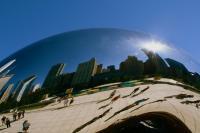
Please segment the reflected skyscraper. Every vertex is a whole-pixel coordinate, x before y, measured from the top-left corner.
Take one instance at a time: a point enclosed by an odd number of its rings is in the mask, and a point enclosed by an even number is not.
[[[27,94],[29,90],[32,86],[32,84],[36,78],[35,74],[34,76],[32,76],[22,81],[19,88],[20,90],[18,95],[17,93],[17,96],[16,101],[19,102],[21,101],[21,98],[24,97],[22,96],[26,94],[27,91]]]
[[[111,66],[107,66],[107,69],[112,72],[116,70],[115,65],[109,65]]]
[[[18,92],[19,94],[21,84],[22,82],[22,80],[19,81],[15,84],[13,88],[14,88],[12,93],[11,96],[12,99],[16,99]]]
[[[124,61],[120,63],[120,71],[127,75],[131,76],[136,77],[143,75],[144,71],[144,66],[143,62],[137,59],[137,57],[133,56],[128,56],[128,58]]]
[[[98,66],[97,64],[97,69],[96,74],[102,73],[103,65],[104,64],[99,64]]]
[[[37,90],[41,87],[40,84],[37,84],[33,86],[31,90],[31,93],[36,91]]]
[[[0,103],[6,102],[9,97],[11,93],[12,87],[13,89],[14,84],[10,84],[4,93],[0,100]]]
[[[148,61],[147,59],[144,65],[145,73],[145,74],[149,74],[152,75],[156,74],[167,75],[169,71],[168,72],[168,67],[164,60],[164,59],[161,58],[159,54],[154,52],[147,49],[142,49],[142,50],[148,57]]]
[[[0,94],[1,92],[1,91],[3,88],[7,83],[13,76],[14,75],[6,75],[8,76],[1,77],[0,80]]]
[[[181,77],[189,75],[190,73],[185,66],[181,63],[172,59],[168,58],[166,60],[170,67],[171,74],[177,77]]]
[[[12,60],[7,63],[0,68],[0,74],[9,68],[16,60],[15,58],[14,60]]]
[[[43,82],[42,88],[51,89],[52,89],[52,88],[54,85],[57,77],[62,74],[65,66],[65,64],[57,64],[53,66],[52,66],[49,72],[48,73],[48,74],[45,79],[44,84]]]
[[[97,68],[97,63],[95,58],[92,58],[92,59],[86,62],[80,63],[78,66],[72,81],[72,86],[77,87],[87,87],[88,84],[92,77],[93,76],[96,74]]]

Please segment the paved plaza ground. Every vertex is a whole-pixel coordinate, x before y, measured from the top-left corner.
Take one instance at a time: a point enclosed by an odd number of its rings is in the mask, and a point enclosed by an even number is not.
[[[29,132],[32,133],[73,133],[77,132],[84,133],[94,133],[102,130],[115,123],[121,121],[126,118],[150,112],[164,112],[169,113],[175,116],[185,124],[189,128],[191,132],[196,133],[200,133],[200,109],[198,108],[198,104],[192,102],[195,101],[200,100],[200,96],[199,94],[183,88],[179,86],[166,84],[146,84],[144,85],[139,85],[132,87],[128,87],[118,88],[114,90],[103,91],[88,95],[79,96],[74,98],[73,104],[67,107],[63,107],[63,102],[59,103],[55,102],[43,108],[38,109],[29,111],[25,114],[25,118],[19,120],[15,122],[11,123],[11,127],[7,129],[4,125],[0,127],[0,133],[13,133],[22,132],[22,124],[24,120],[28,120],[31,124]],[[12,114],[3,114],[7,116],[12,120]],[[190,101],[188,105],[188,101]]]

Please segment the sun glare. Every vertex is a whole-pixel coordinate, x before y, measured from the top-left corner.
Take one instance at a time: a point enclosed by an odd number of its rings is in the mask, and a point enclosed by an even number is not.
[[[169,50],[171,48],[166,44],[158,41],[152,40],[150,41],[148,41],[140,42],[139,46],[140,48],[149,50],[155,52],[165,52]]]

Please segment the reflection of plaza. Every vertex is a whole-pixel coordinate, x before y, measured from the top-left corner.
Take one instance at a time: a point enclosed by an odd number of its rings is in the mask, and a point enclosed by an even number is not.
[[[200,122],[198,118],[200,114],[199,108],[195,105],[200,103],[184,104],[185,101],[195,101],[200,99],[200,95],[196,93],[189,90],[186,90],[178,85],[176,85],[176,81],[170,79],[161,79],[162,84],[143,83],[139,82],[138,85],[131,87],[132,86],[121,87],[119,83],[117,88],[113,88],[109,86],[114,86],[117,84],[109,84],[108,88],[101,91],[101,87],[96,89],[96,92],[91,93],[91,90],[87,90],[87,92],[81,92],[84,94],[79,96],[74,97],[74,102],[69,106],[63,108],[63,102],[59,103],[53,103],[43,108],[28,111],[25,117],[27,119],[31,122],[32,125],[30,129],[30,132],[50,132],[86,132],[91,133],[98,132],[113,132],[108,130],[114,130],[112,127],[120,128],[120,124],[127,120],[127,121],[135,116],[139,116],[143,114],[151,113],[164,114],[163,119],[169,117],[172,121],[174,117],[181,121],[177,126],[175,124],[173,128],[177,127],[176,131],[186,130],[184,132],[190,131],[194,133],[198,133],[200,130]],[[175,131],[175,129],[166,129],[171,126],[163,125],[157,125],[155,121],[149,117],[146,119],[138,119],[141,121],[134,121],[138,124],[142,124],[140,126],[147,131],[161,131],[164,129],[168,131]],[[3,130],[9,132],[21,131],[20,127],[23,120],[13,123],[11,128]],[[131,127],[136,131],[142,130],[139,128]],[[173,125],[176,120],[173,121]],[[163,80],[166,82],[164,84]],[[116,99],[119,95],[120,97]],[[97,90],[99,89],[99,93]]]

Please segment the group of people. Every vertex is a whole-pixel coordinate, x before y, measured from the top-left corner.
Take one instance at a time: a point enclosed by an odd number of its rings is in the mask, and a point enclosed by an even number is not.
[[[22,118],[24,118],[25,112],[25,110],[21,110],[23,111],[14,111],[13,114],[13,121],[12,122],[16,121]],[[5,125],[7,126],[7,128],[11,127],[11,121],[8,117],[4,116],[3,116],[1,120],[2,122],[2,126]],[[22,127],[23,125],[22,131],[23,129],[24,133],[27,133],[30,126],[30,122],[29,124],[28,120],[26,120],[24,121]]]
[[[11,125],[10,124],[11,122],[9,118],[4,116],[3,116],[1,120],[2,122],[2,126],[5,125],[7,126],[8,129]]]
[[[71,89],[67,89],[65,93],[66,94],[64,98],[63,96],[64,103],[64,107],[71,105],[74,101],[73,94],[72,96],[73,90],[73,88],[69,88]]]
[[[65,108],[66,107],[72,104],[74,101],[73,97],[70,98],[66,97],[65,96],[64,103]],[[69,104],[68,105],[68,103],[69,103]]]
[[[16,110],[13,114],[13,121],[20,120],[18,119],[24,118],[25,110],[24,110],[17,112]]]

